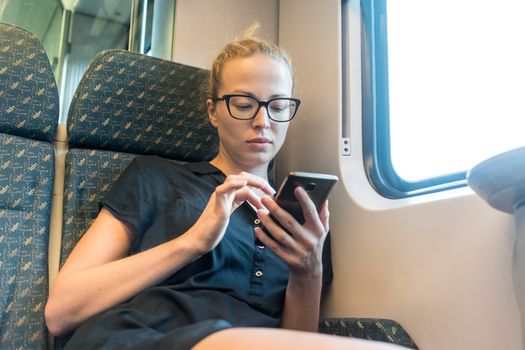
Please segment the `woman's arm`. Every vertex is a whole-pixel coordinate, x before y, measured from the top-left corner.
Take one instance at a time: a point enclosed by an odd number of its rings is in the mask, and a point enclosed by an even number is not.
[[[262,223],[271,233],[274,239],[270,238],[260,229],[256,229],[256,236],[279,256],[289,265],[290,275],[286,293],[282,324],[283,328],[316,332],[318,328],[320,301],[322,282],[322,252],[324,243],[328,230],[329,211],[327,201],[318,215],[315,206],[304,189],[297,187],[294,192],[302,207],[305,222],[302,226],[288,213],[281,208],[270,198],[263,198],[262,203],[285,228],[288,232],[279,227],[268,215],[264,210],[259,210],[258,214]]]
[[[282,322],[282,328],[314,332],[318,331],[319,314],[321,290],[321,276],[314,275],[310,276],[299,276],[296,274],[291,274],[286,293]]]
[[[132,256],[127,256],[133,237],[131,229],[112,215],[109,211],[102,209],[96,220],[79,242],[60,271],[51,289],[45,311],[47,326],[52,334],[61,335],[75,328],[82,322],[93,315],[128,299],[147,287],[156,284],[189,262],[194,260],[201,255],[184,235],[174,240]]]
[[[131,298],[146,288],[156,284],[211,250],[219,243],[225,232],[231,212],[246,200],[258,208],[262,207],[259,197],[251,189],[258,188],[268,194],[273,193],[273,189],[262,179],[248,174],[237,175],[228,176],[224,183],[218,186],[212,195],[205,209],[198,220],[187,232],[175,239],[135,255],[128,256],[134,235],[132,228],[116,218],[109,211],[102,209],[95,221],[78,243],[59,272],[51,289],[45,311],[46,323],[51,333],[55,335],[65,334],[93,315]]]

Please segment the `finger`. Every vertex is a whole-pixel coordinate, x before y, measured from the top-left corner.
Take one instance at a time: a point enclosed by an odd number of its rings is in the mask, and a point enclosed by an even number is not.
[[[262,191],[264,195],[273,195],[275,191],[268,183],[268,182],[261,177],[246,173],[242,173],[237,175],[231,175],[227,176],[225,180],[222,184],[217,187],[216,191],[221,194],[226,193],[230,193],[243,187],[248,186]]]
[[[234,201],[239,204],[240,204],[245,201],[249,202],[249,203],[257,209],[262,209],[266,210],[266,209],[263,204],[262,205],[261,199],[255,192],[248,187],[245,187],[240,189],[235,192],[235,197]]]
[[[256,227],[254,230],[256,236],[267,248],[271,250],[285,262],[288,266],[291,272],[294,270],[300,273],[311,270],[312,265],[313,267],[312,261],[319,261],[319,258],[315,258],[315,256],[312,256],[312,252],[309,253],[304,249],[296,252],[291,250],[277,242],[273,239],[268,236],[261,227]]]
[[[306,225],[313,225],[315,233],[322,233],[326,230],[320,218],[316,208],[313,202],[304,188],[299,186],[294,189],[294,193],[299,202],[301,206]]]
[[[312,220],[318,218],[317,210],[313,202],[306,191],[301,186],[297,186],[294,190],[294,194],[299,202],[302,208],[304,218],[308,221],[308,219]]]
[[[271,216],[267,212],[263,210],[258,210],[257,215],[265,229],[270,233],[273,238],[268,238],[290,251],[294,251],[295,252],[304,250],[301,247],[301,246],[294,236],[293,236],[275,222]]]
[[[219,194],[228,194],[243,187],[247,185],[247,180],[243,179],[235,178],[227,178],[224,182],[216,187],[215,192]]]
[[[289,233],[296,238],[298,238],[296,233],[301,227],[301,226],[292,215],[278,205],[272,198],[266,196],[261,199],[262,203],[269,211],[276,221],[280,223]],[[270,219],[271,224],[275,224],[277,227],[281,228],[274,222]]]
[[[266,180],[258,176],[249,173],[243,172],[236,176],[238,176],[246,180],[248,185],[257,188],[261,190],[267,195],[273,196],[275,193],[275,191]]]
[[[281,258],[287,263],[291,260],[293,256],[289,249],[276,241],[275,239],[269,237],[264,231],[261,227],[255,227],[254,230],[255,234],[259,241]]]
[[[320,226],[313,228],[302,225],[289,213],[278,205],[273,199],[266,197],[262,198],[263,205],[268,208],[274,220],[270,217],[270,223],[264,225],[270,225],[271,229],[274,225],[284,232],[287,236],[291,236],[295,245],[294,248],[297,251],[311,250],[315,247],[320,237],[322,237],[322,233],[318,233],[318,231],[323,232],[323,228]],[[281,226],[276,223],[277,221]],[[261,220],[264,224],[263,219]]]
[[[329,217],[330,215],[328,207],[328,200],[324,202],[321,210],[319,215],[322,223],[326,233],[327,232],[329,231]]]

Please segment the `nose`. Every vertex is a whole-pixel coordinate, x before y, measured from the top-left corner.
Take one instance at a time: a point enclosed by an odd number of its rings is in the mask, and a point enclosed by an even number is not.
[[[254,119],[253,118],[253,123],[254,127],[263,128],[268,128],[270,125],[270,120],[267,109],[267,106],[260,106],[260,107]]]

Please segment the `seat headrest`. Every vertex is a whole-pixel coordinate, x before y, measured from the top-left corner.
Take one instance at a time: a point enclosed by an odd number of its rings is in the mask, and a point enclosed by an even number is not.
[[[9,24],[0,23],[0,133],[8,134],[38,140],[52,142],[55,136],[59,113],[59,101],[57,87],[49,60],[41,43],[37,37],[23,29]]]
[[[209,71],[122,50],[107,50],[98,54],[90,64],[76,91],[70,106],[67,124],[69,147],[98,149],[140,154],[154,154],[173,159],[188,161],[195,161],[214,158],[218,148],[218,138],[216,129],[209,123],[206,106],[206,97],[203,87],[208,78]]]

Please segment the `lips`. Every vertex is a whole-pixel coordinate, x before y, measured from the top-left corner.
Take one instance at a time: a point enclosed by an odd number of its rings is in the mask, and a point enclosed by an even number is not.
[[[268,144],[273,142],[269,139],[264,137],[256,137],[247,141],[248,143],[253,144]]]

